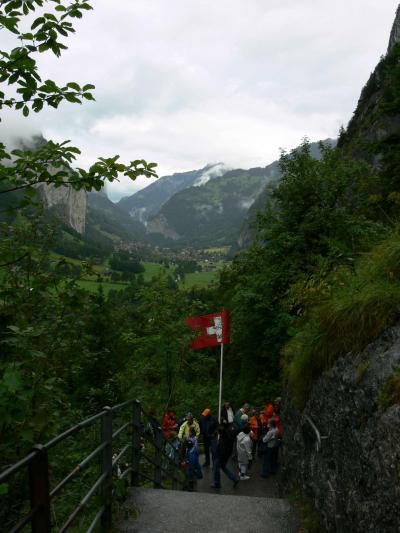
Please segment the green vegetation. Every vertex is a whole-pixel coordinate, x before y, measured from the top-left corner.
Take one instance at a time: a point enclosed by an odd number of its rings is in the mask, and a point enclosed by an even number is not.
[[[297,511],[300,519],[301,527],[298,532],[305,533],[325,533],[321,523],[321,519],[314,505],[311,501],[299,496],[298,492],[293,492],[289,495],[289,499]]]
[[[380,392],[379,399],[379,404],[383,409],[387,409],[392,406],[396,404],[400,404],[400,368],[386,381],[382,388]]]
[[[141,264],[138,257],[135,257],[132,253],[124,252],[120,252],[118,253],[113,253],[109,260],[109,264],[112,270],[116,270],[121,272],[125,272],[133,274],[136,274],[144,272],[145,268]]]
[[[207,287],[211,284],[216,282],[218,279],[218,272],[199,272],[197,273],[192,273],[186,274],[184,279],[181,283],[181,287],[182,286],[186,288],[199,287]]]
[[[162,206],[158,215],[167,221],[169,227],[182,236],[182,241],[201,247],[212,247],[219,251],[224,250],[235,242],[243,224],[246,210],[263,187],[265,180],[265,171],[261,168],[254,169],[229,171],[219,178],[211,180],[201,187],[190,187],[174,195]]]
[[[57,208],[44,214],[37,195],[37,186],[64,187],[66,181],[74,190],[100,190],[106,181],[113,181],[121,174],[133,179],[140,175],[155,176],[155,164],[137,158],[126,165],[119,162],[119,156],[101,158],[89,167],[72,170],[70,165],[81,151],[66,141],[57,143],[39,138],[30,146],[10,151],[0,142],[0,269],[0,339],[2,347],[0,366],[0,437],[1,470],[25,455],[34,443],[44,441],[109,400],[114,400],[119,393],[114,381],[121,362],[102,341],[112,321],[108,322],[102,293],[94,297],[80,288],[77,282],[85,268],[54,258],[54,251],[77,258],[104,257],[110,253],[105,244],[91,238],[90,232],[83,239],[67,228],[57,227],[53,219],[59,215]],[[63,42],[74,30],[73,23],[91,8],[91,1],[67,0],[10,0],[0,4],[1,31],[7,35],[2,42],[10,45],[11,50],[1,50],[0,73],[0,109],[19,110],[25,116],[49,106],[56,108],[64,102],[80,103],[93,100],[93,85],[70,82],[61,87],[51,79],[42,80],[37,61],[39,54],[51,52],[58,57],[67,48]],[[10,521],[28,508],[26,475],[17,475],[14,482],[1,487],[0,521],[2,528],[11,529]],[[88,435],[77,442],[69,441],[61,457],[50,457],[55,484],[83,458],[82,447],[88,448],[86,438],[93,441],[94,435]],[[52,510],[52,517],[57,526],[71,510],[69,506],[80,501],[96,467],[88,469],[69,489],[69,498],[58,499]],[[90,514],[84,518],[87,529]]]
[[[118,291],[126,289],[128,287],[128,283],[119,282],[119,283],[108,282],[106,281],[100,282],[89,280],[79,280],[77,283],[78,286],[92,293],[96,293],[101,289],[105,295],[108,295],[110,291],[115,290],[113,291]]]
[[[157,277],[165,268],[162,264],[158,263],[148,262],[143,262],[144,269],[144,280],[147,281],[151,281],[152,277]]]
[[[311,157],[309,142],[305,141],[300,149],[283,155],[281,161],[282,180],[271,190],[269,203],[265,212],[259,217],[255,242],[251,248],[237,256],[231,266],[222,271],[220,292],[224,305],[232,311],[232,327],[235,350],[231,356],[238,378],[237,387],[247,386],[259,398],[278,393],[281,386],[281,366],[282,352],[287,342],[295,343],[306,336],[313,345],[320,341],[321,334],[315,326],[313,308],[331,294],[334,288],[353,276],[355,259],[388,233],[382,221],[368,218],[369,188],[375,181],[374,175],[366,163],[343,158],[337,150],[322,146],[322,158],[319,162]],[[307,390],[322,366],[321,360],[331,360],[316,349],[310,357],[310,376],[287,369],[288,361],[293,362],[288,355],[284,358],[286,375],[292,375],[291,386],[298,380],[298,388]],[[300,360],[307,358],[307,352],[293,350],[296,365],[301,366]],[[346,295],[353,302],[355,296]],[[318,358],[314,359],[314,353],[318,353]],[[248,367],[249,359],[253,364]]]
[[[299,406],[303,404],[315,379],[339,357],[347,354],[358,355],[367,343],[375,339],[384,329],[393,324],[399,315],[400,297],[400,237],[396,234],[377,247],[370,253],[364,256],[356,265],[356,272],[351,275],[345,271],[335,273],[338,284],[331,288],[330,295],[322,298],[320,303],[314,306],[303,323],[301,330],[284,347],[285,372],[287,381]]]

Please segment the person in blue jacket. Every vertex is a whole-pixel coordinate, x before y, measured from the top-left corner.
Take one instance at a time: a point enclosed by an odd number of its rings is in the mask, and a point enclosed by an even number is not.
[[[189,481],[189,490],[193,491],[197,479],[202,479],[203,475],[201,467],[199,461],[199,455],[198,451],[197,446],[195,446],[192,440],[188,439],[185,443],[186,453],[187,473]]]

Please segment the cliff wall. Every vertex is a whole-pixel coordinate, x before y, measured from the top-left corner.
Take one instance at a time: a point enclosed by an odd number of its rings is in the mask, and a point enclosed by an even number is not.
[[[69,186],[65,186],[56,188],[52,185],[47,185],[43,186],[40,186],[40,192],[44,205],[47,209],[56,208],[63,221],[79,233],[83,234],[85,231],[86,209],[86,194],[84,190],[77,191]]]
[[[386,383],[400,372],[400,323],[386,332],[376,341],[367,347],[359,357],[354,358],[349,355],[341,359],[321,377],[314,387],[303,413],[297,412],[287,398],[282,413],[285,430],[285,445],[283,449],[283,479],[286,486],[292,485],[294,479],[302,495],[313,500],[323,519],[324,530],[328,532],[397,533],[400,529],[400,404],[395,404],[388,407],[384,400]]]

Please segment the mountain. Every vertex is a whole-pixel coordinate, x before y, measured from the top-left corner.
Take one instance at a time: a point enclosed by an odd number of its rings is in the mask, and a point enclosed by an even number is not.
[[[400,169],[400,162],[398,161],[397,148],[400,142],[400,6],[399,6],[390,36],[387,54],[383,56],[364,87],[362,91],[354,114],[348,125],[347,129],[342,131],[338,143],[339,148],[348,156],[365,159],[377,169],[384,172],[386,168],[393,175],[397,174]],[[394,164],[396,164],[396,170],[391,168]]]
[[[102,235],[105,240],[118,241],[143,241],[145,234],[145,227],[139,222],[131,217],[120,207],[109,200],[105,193],[97,192],[88,192],[87,197],[86,226],[86,234],[95,233]]]
[[[38,190],[45,208],[57,214],[60,219],[68,226],[80,234],[85,233],[86,215],[86,196],[85,191],[81,190],[78,191],[67,185],[60,187],[55,187],[54,185],[40,184]],[[49,142],[40,134],[34,135],[29,138],[19,138],[16,142],[18,148],[25,150],[34,150]],[[73,169],[68,167],[72,174]]]
[[[148,220],[147,229],[148,233],[161,235],[183,245],[204,246],[220,246],[233,244],[236,240],[244,219],[246,212],[256,199],[267,182],[275,176],[276,169],[271,165],[266,168],[253,168],[248,170],[238,169],[225,172],[220,178],[211,180],[199,186],[188,187],[172,196],[161,208],[157,214]]]
[[[246,170],[242,169],[228,170],[223,164],[209,165],[202,169],[164,177],[131,197],[122,199],[117,206],[127,211],[133,219],[143,222],[146,227],[146,239],[156,245],[171,247],[192,246],[203,247],[232,245],[236,248],[238,241],[241,246],[247,245],[251,237],[251,223],[258,211],[264,207],[268,194],[268,186],[280,177],[279,161],[274,161],[271,165]],[[320,158],[319,143],[311,143],[311,152],[314,157]],[[337,142],[328,138],[325,142],[333,147]]]
[[[160,178],[155,182],[138,192],[128,197],[122,198],[117,204],[120,208],[129,213],[132,218],[146,224],[148,219],[158,213],[163,204],[169,200],[172,196],[186,188],[194,186],[200,186],[206,183],[210,180],[220,176],[229,169],[222,163],[208,165],[202,169],[165,176]]]

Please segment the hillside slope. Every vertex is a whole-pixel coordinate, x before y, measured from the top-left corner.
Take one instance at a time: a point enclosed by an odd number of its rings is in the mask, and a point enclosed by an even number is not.
[[[228,168],[221,163],[207,165],[207,166],[201,169],[192,171],[184,172],[162,177],[155,182],[131,196],[123,198],[117,204],[120,208],[129,213],[132,218],[145,224],[149,218],[157,214],[161,207],[166,202],[175,194],[186,188],[206,183],[209,180],[221,176]]]
[[[201,186],[187,188],[171,197],[162,207],[157,215],[149,220],[147,228],[148,233],[157,233],[181,243],[199,246],[219,246],[233,244],[236,240],[246,213],[272,175],[264,168],[255,168],[247,170],[238,169],[226,172],[222,177],[212,180]]]
[[[131,217],[123,210],[118,205],[111,202],[105,194],[94,192],[89,192],[87,196],[86,231],[87,233],[95,231],[103,235],[105,239],[128,241],[142,241],[145,237],[145,228],[141,223]]]

